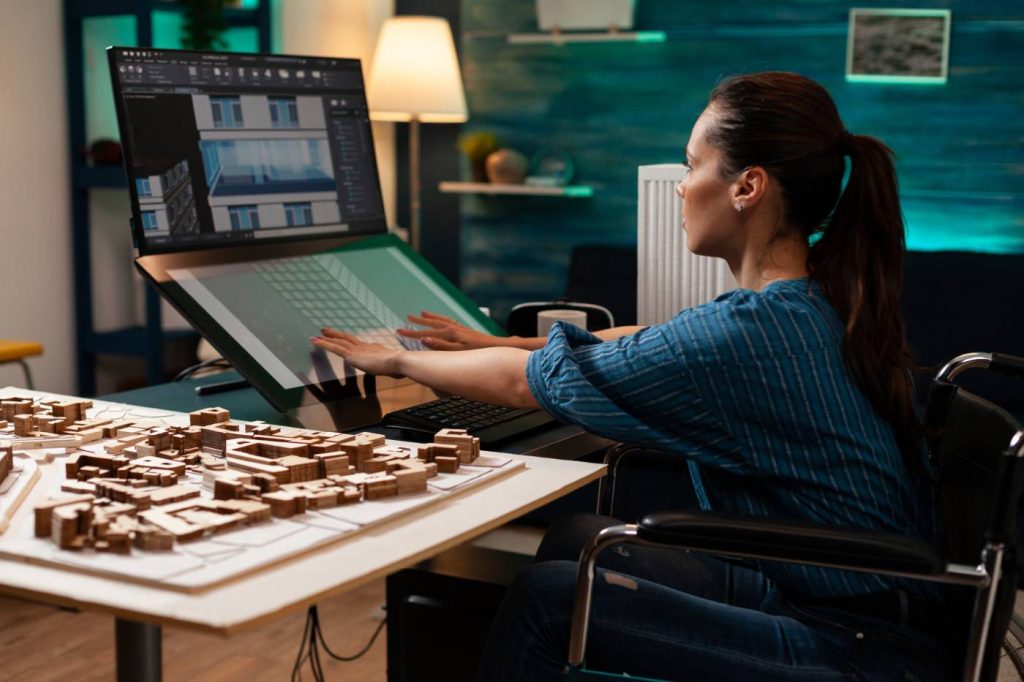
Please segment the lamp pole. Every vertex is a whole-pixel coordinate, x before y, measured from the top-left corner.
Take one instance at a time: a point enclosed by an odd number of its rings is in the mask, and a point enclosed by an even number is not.
[[[421,247],[421,211],[420,188],[420,121],[418,116],[414,114],[409,122],[409,166],[410,188],[410,240],[413,250],[419,252]]]

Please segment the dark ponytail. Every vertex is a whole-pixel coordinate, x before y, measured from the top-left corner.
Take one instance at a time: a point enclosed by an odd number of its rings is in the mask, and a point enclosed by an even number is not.
[[[807,267],[846,327],[842,351],[848,371],[879,414],[892,425],[898,444],[915,469],[921,466],[921,429],[914,408],[910,352],[906,340],[900,298],[905,247],[904,226],[891,150],[876,138],[847,133],[829,94],[816,82],[793,73],[771,72],[734,77],[716,86],[710,97],[713,113],[707,140],[724,152],[724,174],[734,174],[749,166],[762,166],[780,186],[785,212],[781,222],[787,229],[798,230],[811,243]],[[849,179],[843,191],[844,156],[850,159]]]
[[[819,281],[828,299],[846,325],[843,353],[850,372],[874,406],[893,426],[901,449],[919,459],[921,430],[915,413],[910,373],[912,358],[906,341],[901,299],[903,260],[905,249],[904,226],[891,150],[876,138],[843,133],[842,150],[849,155],[851,165],[849,180],[827,225],[811,248],[808,261],[811,276]]]

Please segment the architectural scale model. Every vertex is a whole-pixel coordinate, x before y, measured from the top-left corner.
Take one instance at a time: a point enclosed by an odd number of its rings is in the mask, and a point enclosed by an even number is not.
[[[115,404],[4,389],[0,393],[0,482],[16,469],[15,452],[36,453],[36,458],[20,455],[28,467],[51,460],[50,490],[33,496],[32,524],[21,524],[0,541],[0,552],[34,560],[114,573],[139,581],[156,580],[192,590],[222,581],[411,510],[520,466],[512,457],[480,452],[479,439],[455,428],[439,431],[430,444],[390,442],[377,433],[339,434],[278,427],[259,422],[235,423],[224,408],[209,408],[186,415]],[[113,554],[134,556],[119,563]]]
[[[15,453],[11,445],[0,445],[0,534],[5,531],[9,525],[11,519],[39,478],[38,468],[35,462],[29,457],[21,453]]]

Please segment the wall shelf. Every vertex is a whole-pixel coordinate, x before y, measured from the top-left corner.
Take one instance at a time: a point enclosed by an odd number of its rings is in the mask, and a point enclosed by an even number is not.
[[[579,198],[588,198],[593,196],[595,188],[585,185],[573,185],[553,187],[518,184],[503,184],[476,182],[461,182],[447,181],[439,183],[438,188],[440,192],[446,193],[505,195],[536,196]]]
[[[119,188],[123,189],[127,187],[127,182],[123,165],[95,166],[88,166],[84,165],[74,169],[76,186],[84,188]]]
[[[604,31],[602,32],[573,32],[569,33],[559,32],[526,33],[522,34],[508,34],[507,39],[508,44],[548,44],[561,45],[572,43],[618,42],[660,43],[666,41],[666,34],[662,31]]]

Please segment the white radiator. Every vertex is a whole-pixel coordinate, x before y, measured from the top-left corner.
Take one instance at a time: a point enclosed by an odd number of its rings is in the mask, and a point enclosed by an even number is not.
[[[680,164],[645,165],[638,168],[638,325],[662,324],[682,310],[707,302],[719,295],[737,287],[736,282],[724,260],[695,255],[687,249],[681,214],[682,200],[675,194],[675,187],[685,176],[686,168]]]

